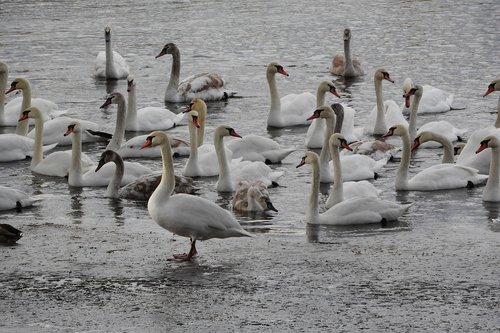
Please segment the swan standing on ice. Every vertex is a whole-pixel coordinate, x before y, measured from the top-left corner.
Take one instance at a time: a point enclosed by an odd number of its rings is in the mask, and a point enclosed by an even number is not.
[[[297,168],[309,163],[312,167],[312,180],[308,206],[306,212],[306,221],[310,224],[339,225],[347,225],[366,224],[397,220],[411,205],[402,205],[375,197],[371,196],[361,197],[357,197],[337,203],[326,211],[320,214],[319,211],[319,191],[320,183],[319,179],[320,175],[318,156],[316,153],[308,151],[302,158],[301,162],[297,165]]]
[[[224,100],[235,95],[237,93],[226,89],[224,80],[219,74],[213,73],[199,73],[186,78],[180,82],[180,70],[181,64],[179,47],[173,43],[168,43],[163,48],[159,54],[154,58],[158,58],[169,53],[173,56],[169,81],[165,93],[165,102],[188,102],[195,98],[200,98],[206,101],[220,100]]]
[[[129,67],[125,60],[118,52],[114,51],[112,47],[111,36],[111,28],[106,26],[105,30],[105,51],[100,51],[97,56],[95,60],[95,76],[99,78],[103,78],[107,80],[115,80],[122,79],[126,78],[129,74]]]
[[[332,74],[346,77],[347,78],[352,77],[356,77],[364,75],[364,72],[361,65],[359,58],[355,56],[351,56],[350,45],[351,35],[351,31],[348,27],[344,31],[344,54],[337,54],[333,59],[330,71]]]
[[[196,196],[184,194],[172,194],[175,184],[173,160],[168,136],[165,132],[155,131],[148,136],[142,148],[161,146],[161,152],[163,165],[161,181],[148,202],[148,210],[151,217],[158,225],[177,235],[190,238],[191,246],[189,253],[173,256],[178,260],[188,261],[197,254],[196,245],[196,240],[205,240],[213,238],[246,237],[251,237],[251,234],[244,230],[231,213],[209,200]]]

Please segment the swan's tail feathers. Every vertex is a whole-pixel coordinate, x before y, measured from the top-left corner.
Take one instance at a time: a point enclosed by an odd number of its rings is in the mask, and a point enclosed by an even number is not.
[[[70,109],[62,110],[58,110],[54,109],[49,112],[49,116],[52,118],[60,117],[61,116],[66,115],[69,110]]]
[[[283,159],[296,150],[295,148],[289,148],[291,149],[271,150],[265,151],[261,153],[262,155],[265,159],[265,163],[268,164],[276,164],[281,163]]]
[[[56,147],[58,143],[53,143],[55,144],[45,145],[42,147],[42,151],[45,152],[49,151]]]
[[[233,232],[233,237],[253,237],[253,235],[246,231],[246,230],[242,228],[240,229],[233,229],[234,233]]]
[[[454,100],[454,94],[450,94],[447,99],[447,102],[450,107],[451,110],[461,110],[466,109],[466,105],[457,103]]]
[[[236,97],[234,96],[238,93],[235,91],[229,91],[225,90],[223,93],[223,100],[234,97]]]
[[[373,168],[373,171],[377,172],[381,170],[387,163],[389,159],[390,158],[385,157],[383,159],[377,160]]]
[[[183,119],[185,114],[186,113],[181,112],[175,116],[173,120],[173,121],[176,127]]]
[[[92,135],[94,136],[98,136],[103,138],[109,140],[112,138],[112,134],[100,131],[96,131],[89,129],[85,130]]]

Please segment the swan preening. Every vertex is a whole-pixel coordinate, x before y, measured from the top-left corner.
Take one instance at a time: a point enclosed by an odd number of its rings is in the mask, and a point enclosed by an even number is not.
[[[365,75],[360,61],[358,57],[351,55],[350,43],[351,39],[351,31],[349,28],[345,28],[343,36],[344,44],[344,54],[337,54],[332,61],[330,72],[335,75],[343,76],[347,78],[360,76]]]
[[[179,260],[189,260],[197,254],[196,245],[196,240],[205,240],[213,238],[244,237],[251,237],[251,234],[244,230],[231,213],[209,200],[196,196],[184,194],[172,194],[175,184],[173,160],[168,135],[160,131],[156,131],[149,134],[142,148],[161,146],[162,159],[163,165],[161,181],[148,202],[148,210],[151,217],[158,225],[177,235],[190,238],[191,246],[189,253],[173,256]]]
[[[236,92],[228,90],[225,86],[225,81],[219,74],[213,73],[199,73],[186,78],[180,82],[180,70],[181,64],[179,47],[173,43],[168,43],[163,48],[159,54],[155,58],[168,54],[172,54],[172,63],[169,81],[165,93],[165,102],[188,102],[195,98],[201,98],[206,101],[219,100],[223,100],[228,98],[234,96]]]
[[[500,156],[499,147],[500,141],[497,136],[491,135],[486,137],[481,141],[479,146],[476,151],[477,154],[488,148],[491,148],[491,160],[489,172],[489,176],[485,187],[483,191],[483,201],[492,202],[500,202]]]
[[[320,183],[319,179],[320,175],[319,160],[317,153],[307,151],[300,162],[297,166],[298,168],[306,164],[310,164],[312,168],[312,181],[308,207],[307,206],[306,217],[307,223],[312,224],[343,225],[348,225],[377,223],[396,220],[412,205],[402,205],[372,196],[367,196],[355,197],[338,203],[321,214],[319,212],[319,189]]]
[[[478,173],[476,169],[460,165],[445,163],[432,166],[421,171],[410,179],[409,176],[409,169],[411,149],[410,136],[406,125],[397,125],[390,128],[384,137],[396,135],[401,137],[403,144],[403,153],[400,164],[396,174],[395,186],[396,190],[415,190],[420,191],[443,190],[461,188],[484,183],[488,177]]]
[[[259,181],[253,181],[243,180],[239,182],[232,201],[233,210],[249,212],[257,212],[269,210],[277,212],[278,211],[271,202],[269,193],[266,183]]]
[[[0,186],[0,211],[14,209],[21,209],[25,207],[29,207],[40,200],[40,198],[32,197],[26,193],[22,191],[12,188],[4,186]]]
[[[97,56],[95,60],[95,76],[99,78],[103,78],[107,80],[115,80],[122,79],[126,78],[129,74],[129,67],[124,58],[117,52],[113,50],[111,39],[111,27],[105,27],[105,51],[100,51]]]

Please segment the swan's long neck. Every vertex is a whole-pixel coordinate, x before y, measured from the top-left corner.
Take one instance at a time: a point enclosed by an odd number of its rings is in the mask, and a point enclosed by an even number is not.
[[[76,131],[71,134],[73,135],[72,140],[72,149],[71,162],[68,177],[68,183],[76,185],[81,183],[82,175],[82,171],[81,156],[82,150],[81,133],[80,131]]]
[[[129,129],[134,129],[134,131],[137,127],[137,114],[136,93],[135,84],[132,84],[129,89],[128,96],[128,101],[126,117],[126,128]]]
[[[410,112],[409,127],[409,129],[410,141],[413,142],[417,135],[417,114],[420,101],[422,96],[420,95],[414,95],[414,97],[412,103],[412,108]]]
[[[205,110],[198,111],[199,115],[198,119],[200,127],[196,129],[197,133],[197,146],[199,147],[204,144],[205,131],[206,111],[207,110]]]
[[[333,132],[334,133],[341,133],[342,129],[343,121],[344,117],[344,113],[342,112],[338,112],[337,114],[336,112],[335,122],[335,126]]]
[[[324,176],[329,175],[330,170],[329,169],[329,160],[331,159],[329,147],[329,137],[333,134],[333,130],[335,119],[333,118],[324,118],[326,126],[325,130],[324,135],[323,145],[320,154],[319,161],[321,172],[325,174]]]
[[[345,41],[344,39],[344,49],[345,61],[344,76],[352,76],[354,73],[354,68],[352,62],[350,47],[350,39],[346,39]]]
[[[500,95],[499,97],[497,107],[497,116],[496,120],[495,125],[496,128],[500,128]]]
[[[20,115],[21,115],[23,111],[31,107],[31,88],[29,84],[28,84],[23,88],[22,107],[21,105]],[[26,119],[22,121],[17,123],[16,130],[16,134],[24,136],[27,136],[29,127],[29,119]]]
[[[186,163],[185,169],[188,170],[195,170],[199,169],[198,164],[198,149],[197,145],[192,143],[198,142],[197,141],[197,131],[194,125],[190,120],[188,123],[189,134],[190,138],[190,154],[187,162]]]
[[[113,134],[112,138],[105,149],[109,150],[118,151],[122,145],[124,140],[125,133],[125,129],[126,107],[124,99],[119,98],[117,104],[117,117],[114,134]]]
[[[179,84],[180,77],[180,73],[181,59],[179,50],[175,50],[172,54],[172,63],[170,76],[166,91],[166,95],[173,94],[177,93],[177,89]]]
[[[500,160],[500,153],[498,147],[492,148],[491,157],[490,167],[489,172],[489,176],[483,193],[490,193],[496,197],[500,197],[498,193],[500,186],[500,176],[499,172]]]
[[[122,179],[123,179],[124,171],[124,163],[122,159],[117,157],[118,156],[113,156],[113,161],[116,165],[115,172],[112,177],[109,184],[108,185],[105,195],[107,197],[117,198],[119,195],[119,191]]]
[[[376,120],[374,130],[374,134],[379,135],[385,134],[388,130],[385,119],[385,110],[382,93],[382,81],[376,78],[375,77],[374,82],[376,97],[376,108],[377,106]]]
[[[9,72],[5,71],[0,74],[0,124],[3,124],[5,121],[4,105],[5,101],[5,93],[7,86],[8,77],[8,73]]]
[[[33,168],[40,163],[43,159],[43,131],[44,123],[42,117],[38,116],[39,117],[35,117],[35,131],[34,150],[31,162],[31,168]]]
[[[219,166],[219,176],[217,184],[217,190],[223,192],[230,192],[234,191],[234,187],[232,183],[231,178],[230,170],[223,142],[223,137],[217,131],[214,136],[214,144]]]
[[[318,220],[319,216],[319,205],[318,203],[319,199],[320,177],[320,170],[319,166],[318,161],[314,161],[311,165],[312,169],[312,176],[311,191],[309,199],[309,205],[308,210],[306,213],[306,218],[311,224]]]
[[[175,186],[175,182],[174,167],[173,162],[172,153],[169,140],[166,140],[161,146],[161,153],[163,166],[162,169],[162,177],[160,183],[157,188],[152,195],[149,201],[152,202],[157,201],[164,203],[172,194],[174,190]],[[149,207],[149,202],[148,203],[148,209]]]
[[[105,67],[106,77],[114,77],[114,65],[113,52],[111,38],[109,41],[105,43],[105,49],[106,63]]]
[[[411,153],[410,140],[409,134],[406,130],[401,137],[403,145],[402,152],[402,156],[399,167],[397,171],[395,183],[396,190],[403,190],[407,188],[408,184],[408,174],[410,162]]]
[[[330,153],[332,156],[333,171],[334,175],[334,180],[328,200],[327,207],[330,207],[344,200],[343,193],[343,182],[341,164],[339,150],[336,146],[330,145]]]
[[[436,133],[433,133],[432,137],[434,141],[439,142],[443,147],[443,152],[442,163],[454,163],[454,150],[452,142],[444,136],[440,134]]]
[[[268,115],[268,123],[273,123],[281,121],[281,105],[280,98],[276,82],[275,73],[271,72],[266,73],[267,79],[270,91],[271,102],[270,111]]]

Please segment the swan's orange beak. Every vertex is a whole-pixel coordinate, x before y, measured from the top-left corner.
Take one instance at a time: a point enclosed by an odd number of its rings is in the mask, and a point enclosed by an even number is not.
[[[242,138],[242,136],[238,134],[235,130],[231,128],[230,130],[229,128],[229,134],[234,137]]]
[[[314,115],[312,115],[308,118],[307,119],[307,120],[311,120],[319,118],[320,116],[321,111],[319,110],[315,110],[313,114]]]
[[[352,151],[352,149],[348,144],[346,140],[342,140],[341,143],[341,147],[347,150]]]
[[[408,93],[404,95],[405,103],[405,107],[408,108],[410,107],[410,96]]]
[[[420,145],[421,144],[420,142],[420,138],[418,137],[416,138],[415,138],[411,148],[411,151],[413,151],[417,149]]]
[[[485,94],[482,96],[485,97],[494,91],[494,87],[493,85],[489,85],[487,90]]]
[[[330,90],[331,93],[339,98],[341,97],[337,92],[335,87],[331,87]]]
[[[488,144],[489,140],[485,140],[481,141],[479,148],[476,150],[476,154],[479,153],[487,148],[488,148]]]
[[[278,69],[278,73],[279,73],[288,77],[289,75],[284,69],[283,67],[279,67]]]
[[[152,145],[152,141],[153,137],[152,138],[151,136],[146,138],[146,142],[141,145],[140,149],[143,149],[151,146]]]
[[[389,129],[387,133],[383,134],[382,137],[386,137],[393,136],[394,134],[394,130],[395,128],[393,127]]]
[[[28,115],[29,117],[29,111],[24,111],[20,116],[19,120],[17,121],[19,122],[23,121],[29,118]]]
[[[68,136],[69,134],[73,133],[74,127],[74,125],[69,125],[66,132],[65,131],[64,136]]]
[[[11,83],[11,88],[10,86],[9,90],[8,90],[4,93],[7,94],[15,90],[16,90],[16,88],[17,82],[15,81]]]
[[[392,83],[394,83],[394,80],[392,80],[389,74],[390,73],[384,73],[384,79]]]
[[[195,125],[196,128],[200,128],[200,123],[199,125],[198,117],[196,116],[192,116],[192,120],[194,125]]]

